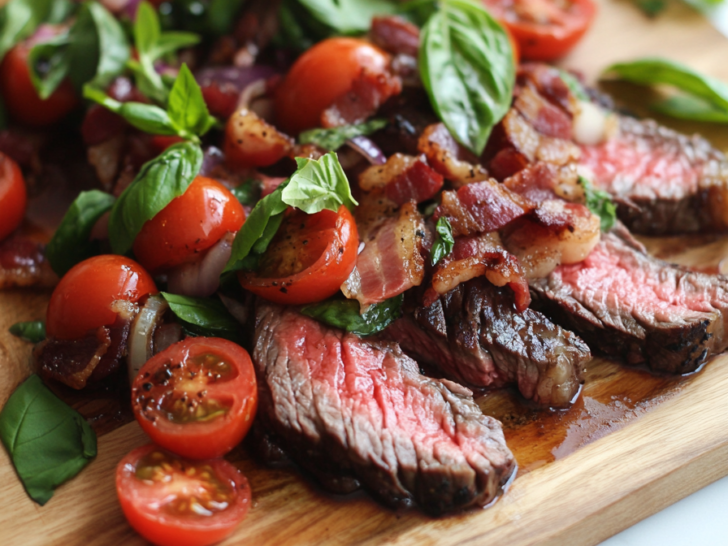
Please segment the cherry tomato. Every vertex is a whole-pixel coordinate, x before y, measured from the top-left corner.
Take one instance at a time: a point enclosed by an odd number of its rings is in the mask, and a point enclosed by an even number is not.
[[[154,135],[156,136],[152,136],[151,141],[152,146],[160,153],[164,151],[171,146],[178,143],[184,142],[184,139],[180,137],[174,136]]]
[[[348,209],[342,205],[337,213],[327,210],[311,215],[298,210],[288,212],[280,229],[261,258],[259,270],[255,272],[241,271],[238,276],[242,286],[255,294],[274,302],[283,304],[298,305],[321,301],[335,294],[354,268],[359,242],[355,221]]]
[[[522,58],[530,60],[549,61],[562,57],[572,49],[588,29],[596,13],[596,6],[592,0],[483,0],[490,13],[505,25],[515,38],[518,43]]]
[[[154,445],[148,445],[134,450],[121,460],[116,471],[116,489],[121,507],[130,525],[147,540],[161,546],[206,546],[219,542],[232,533],[235,527],[245,518],[251,503],[251,490],[245,477],[231,464],[224,460],[193,461],[185,460]]]
[[[254,368],[247,351],[234,343],[223,339],[198,337],[178,342],[150,359],[141,369],[132,386],[132,405],[137,421],[154,442],[185,457],[200,459],[223,456],[241,442],[252,424],[257,408],[257,389]]]
[[[25,182],[21,171],[16,162],[4,154],[0,152],[0,212],[0,242],[20,225],[24,216],[27,202],[27,198]]]
[[[116,321],[117,313],[110,308],[115,301],[122,300],[137,302],[142,298],[157,291],[154,281],[148,273],[138,264],[132,260],[122,256],[112,255],[103,255],[90,258],[76,265],[64,275],[52,294],[48,307],[46,326],[48,335],[61,339],[78,339],[102,326],[110,326]]]
[[[69,80],[64,80],[61,84],[48,99],[42,100],[37,93],[31,79],[27,62],[31,47],[26,44],[20,44],[9,50],[0,66],[0,86],[7,110],[12,117],[22,123],[34,126],[44,126],[52,124],[61,119],[78,104],[78,99],[72,85]]]
[[[294,141],[260,118],[254,113],[246,109],[241,109],[229,118],[226,127],[224,146],[227,163],[236,168],[261,167],[272,165],[287,155],[293,149]]]
[[[363,40],[351,38],[330,38],[319,43],[301,55],[292,67],[277,90],[275,98],[275,107],[278,125],[288,132],[294,134],[313,127],[319,126],[322,113],[340,96],[347,92],[364,68],[376,74],[386,72],[390,61],[389,56],[382,50]]]
[[[215,244],[228,232],[237,232],[244,223],[245,215],[243,207],[227,188],[215,180],[198,175],[184,194],[172,200],[169,205],[143,226],[134,243],[133,250],[136,257],[147,270],[154,274],[193,260],[202,252]]]

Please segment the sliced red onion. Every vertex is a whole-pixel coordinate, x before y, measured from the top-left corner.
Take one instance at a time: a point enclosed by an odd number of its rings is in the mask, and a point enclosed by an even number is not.
[[[223,67],[210,67],[199,70],[196,74],[196,79],[201,87],[217,84],[221,88],[228,85],[233,86],[238,93],[242,92],[250,84],[259,80],[266,80],[279,73],[273,67],[262,65],[255,65],[250,67],[237,67],[233,66]]]
[[[138,8],[142,0],[121,0],[126,2],[124,9],[125,12],[130,19],[130,20],[135,21]]]
[[[155,329],[153,337],[153,353],[156,354],[163,351],[173,344],[183,339],[184,333],[181,325],[177,323],[168,323],[161,325]]]
[[[386,163],[387,159],[385,155],[372,140],[364,136],[357,136],[347,141],[347,145],[362,155],[371,165],[382,165]]]
[[[199,174],[203,176],[210,176],[214,170],[225,162],[225,157],[223,152],[218,148],[214,146],[209,146],[204,151],[202,165]]]
[[[219,293],[218,296],[226,308],[235,319],[242,325],[246,326],[251,316],[251,308],[240,302],[223,294]]]
[[[153,355],[153,336],[156,326],[160,323],[165,312],[169,308],[165,299],[157,294],[149,297],[144,305],[135,318],[132,324],[129,337],[127,362],[130,382],[134,380],[141,368]]]
[[[245,109],[249,108],[250,104],[256,99],[265,96],[267,92],[267,80],[261,79],[253,82],[244,88],[241,92],[238,99],[236,110]]]
[[[213,246],[197,261],[179,266],[168,273],[168,290],[173,293],[193,297],[207,297],[215,293],[219,287],[220,276],[231,255],[234,234],[229,232]]]

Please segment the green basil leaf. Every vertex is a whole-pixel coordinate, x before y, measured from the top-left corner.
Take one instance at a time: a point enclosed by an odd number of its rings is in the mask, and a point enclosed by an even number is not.
[[[447,218],[441,216],[436,223],[436,237],[431,250],[430,260],[433,267],[437,264],[452,252],[454,245],[454,238],[452,232],[452,227]]]
[[[169,305],[171,310],[182,323],[184,328],[193,334],[211,337],[221,337],[237,342],[240,338],[240,325],[219,300],[211,298],[194,298],[161,292],[161,294]]]
[[[278,30],[271,41],[275,47],[284,48],[300,51],[304,51],[312,46],[315,42],[317,37],[305,25],[305,18],[301,16],[302,7],[294,0],[283,0],[278,15]],[[324,30],[324,35],[328,34],[328,30]]]
[[[299,142],[302,144],[314,144],[328,151],[335,151],[341,147],[350,139],[359,136],[367,136],[387,126],[387,120],[379,119],[374,119],[362,124],[342,126],[329,129],[312,129],[304,132],[299,135]]]
[[[144,165],[132,183],[121,195],[112,208],[109,225],[110,243],[115,254],[127,254],[132,248],[134,241],[144,224],[166,207],[172,200],[185,192],[201,169],[203,153],[199,145],[191,142],[184,142],[170,147],[157,157]]]
[[[37,375],[32,375],[14,391],[0,414],[0,437],[29,496],[40,505],[45,504],[52,496],[55,488],[80,472],[97,453],[96,435],[84,418],[53,394],[43,383]]]
[[[432,16],[438,9],[438,0],[410,0],[403,3],[399,6],[400,15],[421,28],[427,23]]]
[[[56,12],[54,8],[55,0],[12,0],[0,9],[0,61],[9,50],[19,42],[33,34],[39,25],[49,20]]]
[[[605,74],[614,74],[619,78],[639,85],[654,85],[663,84],[672,86],[696,98],[701,99],[720,110],[728,111],[728,84],[714,78],[701,74],[682,64],[664,59],[656,58],[647,58],[625,63],[613,64],[605,70]]]
[[[571,73],[565,70],[558,69],[562,80],[567,86],[574,96],[581,101],[590,102],[591,100],[584,87],[580,81]]]
[[[31,79],[38,94],[43,100],[48,99],[68,74],[70,67],[69,45],[71,40],[66,33],[55,37],[48,41],[35,45],[30,52],[28,58],[28,65]]]
[[[375,15],[392,14],[396,13],[398,8],[397,2],[386,0],[297,0],[305,8],[309,14],[320,23],[328,27],[337,34],[357,34],[367,32],[370,28],[372,19]]]
[[[112,195],[96,190],[81,192],[69,208],[56,232],[46,248],[46,257],[53,270],[60,278],[76,264],[99,253],[100,249],[99,242],[89,239],[92,229],[101,216],[112,208],[115,199]]]
[[[196,34],[187,32],[172,31],[163,33],[163,34],[152,49],[150,54],[155,61],[173,53],[182,48],[194,46],[200,42],[200,37]]]
[[[728,123],[728,109],[720,109],[703,100],[687,95],[677,95],[654,104],[650,107],[658,112],[672,117],[694,121],[720,123]]]
[[[221,36],[230,32],[234,23],[238,20],[238,16],[246,0],[211,0],[207,15],[207,30],[215,35]]]
[[[635,0],[637,6],[643,13],[649,17],[655,17],[666,9],[667,5],[666,0]]]
[[[610,230],[616,222],[616,217],[617,207],[613,202],[610,195],[606,192],[602,190],[595,189],[591,183],[585,177],[579,176],[579,182],[584,188],[586,200],[586,205],[592,213],[600,217],[601,221],[601,231],[606,232]]]
[[[360,304],[355,300],[332,299],[319,303],[305,306],[301,309],[301,313],[329,325],[363,337],[375,334],[383,330],[401,316],[401,311],[403,300],[403,294],[371,306],[365,312],[360,315]]]
[[[494,20],[482,6],[466,0],[442,0],[440,10],[433,15],[423,29],[419,57],[419,65],[423,83],[435,111],[456,139],[478,156],[482,153],[492,129],[504,116],[510,107],[515,80],[515,69],[512,50],[508,36],[502,26]]]
[[[158,42],[161,36],[161,29],[159,19],[155,9],[148,1],[144,1],[139,4],[133,28],[134,40],[138,55],[145,55],[151,52]]]
[[[216,124],[216,119],[210,115],[200,87],[186,64],[183,64],[172,88],[169,95],[167,113],[173,124],[184,131],[197,135],[203,135]]]
[[[38,343],[42,341],[46,338],[46,333],[44,321],[39,320],[37,321],[23,322],[15,323],[9,328],[9,332],[15,336],[30,342],[33,343]]]
[[[84,97],[93,101],[120,115],[133,126],[147,133],[158,135],[172,136],[177,135],[185,137],[193,136],[186,133],[180,133],[177,127],[173,124],[166,111],[156,106],[135,102],[118,102],[99,90],[87,84],[84,88]]]
[[[253,206],[260,200],[261,190],[261,185],[259,181],[253,180],[249,180],[230,190],[231,192],[242,205]]]
[[[297,168],[282,191],[282,199],[285,204],[298,208],[309,214],[314,214],[325,209],[337,211],[340,205],[344,205],[351,209],[358,204],[353,198],[347,178],[336,156],[332,151],[317,160],[305,158],[296,158]]]

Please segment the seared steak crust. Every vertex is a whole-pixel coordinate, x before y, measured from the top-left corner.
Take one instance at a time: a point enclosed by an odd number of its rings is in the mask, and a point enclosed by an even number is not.
[[[421,375],[415,362],[402,353],[397,344],[364,341],[356,336],[324,326],[294,310],[259,301],[257,309],[254,359],[259,381],[259,421],[288,455],[320,479],[324,486],[339,492],[348,491],[360,483],[379,499],[392,506],[413,501],[430,514],[438,514],[475,505],[483,506],[492,501],[515,469],[515,460],[506,445],[499,421],[482,414],[468,389],[445,380],[439,381]]]
[[[603,235],[601,242],[583,263],[567,266],[560,266],[546,278],[530,281],[537,305],[558,323],[579,333],[592,348],[606,355],[624,358],[629,364],[645,364],[655,371],[682,374],[694,371],[712,355],[724,351],[728,345],[725,319],[728,314],[728,278],[693,272],[665,263],[650,256],[628,239],[618,236],[624,229]]]
[[[529,309],[519,314],[514,307],[512,292],[506,288],[498,288],[479,277],[461,285],[443,296],[429,307],[418,308],[389,327],[386,333],[414,358],[439,367],[447,377],[479,387],[516,383],[524,397],[544,406],[567,407],[580,390],[583,368],[592,355],[585,343],[575,335],[554,324],[539,312]]]

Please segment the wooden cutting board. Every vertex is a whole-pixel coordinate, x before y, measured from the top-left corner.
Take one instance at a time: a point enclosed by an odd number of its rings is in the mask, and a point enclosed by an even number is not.
[[[292,469],[267,469],[256,464],[241,448],[229,457],[248,475],[255,503],[247,519],[224,544],[453,544],[457,543],[591,546],[728,474],[728,357],[718,357],[692,377],[673,380],[625,369],[614,363],[595,361],[590,367],[583,397],[567,412],[539,412],[522,406],[508,391],[480,399],[481,408],[503,419],[507,438],[521,468],[509,492],[491,508],[433,520],[413,511],[396,513],[378,505],[363,494],[339,499],[324,493]],[[114,469],[120,458],[130,450],[147,442],[139,427],[101,393],[88,398],[77,396],[70,401],[92,420],[99,433],[99,456],[77,477],[60,488],[47,506],[39,507],[27,497],[4,450],[0,450],[0,541],[5,546],[46,544],[83,545],[145,544],[126,523],[114,496]],[[676,5],[656,20],[645,19],[629,1],[603,1],[595,27],[563,65],[581,70],[592,82],[609,62],[656,54],[685,62],[695,68],[728,81],[728,41],[692,10]],[[30,370],[30,347],[6,333],[11,323],[43,317],[48,293],[29,291],[0,292],[0,406]],[[728,238],[697,237],[646,241],[649,247],[664,258],[713,271],[728,252]],[[728,130],[724,127],[670,122],[674,127],[687,132],[700,131],[722,149],[728,149]],[[639,111],[651,94],[634,88],[610,85],[607,89]]]

